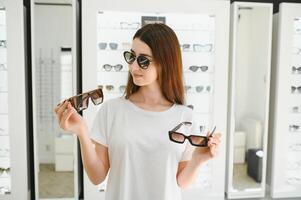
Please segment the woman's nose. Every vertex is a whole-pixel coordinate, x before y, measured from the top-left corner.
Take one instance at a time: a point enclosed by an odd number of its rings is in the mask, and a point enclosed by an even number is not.
[[[129,67],[131,71],[141,70],[140,69],[140,68],[137,62],[137,60],[136,60],[131,64],[129,64]]]

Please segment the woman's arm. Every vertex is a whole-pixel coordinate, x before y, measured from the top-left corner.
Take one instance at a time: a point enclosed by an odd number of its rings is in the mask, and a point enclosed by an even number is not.
[[[190,186],[195,180],[198,174],[200,168],[203,164],[206,161],[201,162],[197,162],[194,160],[189,160],[191,161],[186,161],[180,162],[178,166],[177,181],[178,185],[183,189],[184,189]]]
[[[92,183],[97,184],[101,183],[105,179],[109,169],[109,164],[108,151],[107,147],[97,143],[93,143],[89,137],[88,132],[88,128],[83,118],[76,111],[71,105],[69,101],[64,101],[55,107],[54,111],[56,114],[59,124],[60,128],[68,132],[75,134],[79,138],[81,149],[81,153],[84,167]]]
[[[104,181],[107,175],[108,171],[110,167],[109,165],[108,148],[103,145],[100,144],[92,141],[88,136],[87,132],[85,133],[79,134],[78,137],[80,142],[82,159],[84,168],[87,173],[88,176],[92,183],[96,185],[99,184]]]
[[[221,134],[218,133],[209,138],[208,145],[208,147],[196,147],[194,151],[191,160],[187,161],[180,162],[178,166],[177,179],[178,186],[184,189],[190,186],[195,180],[198,174],[200,167],[207,161],[211,159],[216,156],[217,156],[218,152],[218,148],[220,143]]]

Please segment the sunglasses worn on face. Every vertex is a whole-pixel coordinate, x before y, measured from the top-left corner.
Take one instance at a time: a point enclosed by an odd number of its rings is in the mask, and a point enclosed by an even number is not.
[[[67,99],[76,110],[78,112],[79,112],[88,108],[89,100],[90,97],[94,105],[98,105],[102,103],[103,101],[103,93],[101,89],[99,88],[95,90],[94,90],[81,94],[71,97]]]
[[[199,147],[207,147],[208,145],[208,141],[209,137],[211,137],[214,132],[216,127],[215,126],[209,136],[205,136],[191,135],[187,136],[181,133],[175,131],[177,131],[183,125],[192,125],[192,123],[190,122],[182,122],[169,132],[169,137],[171,141],[182,144],[183,143],[185,142],[185,138],[186,140],[187,138],[191,145]]]
[[[125,61],[129,64],[133,64],[136,59],[137,61],[137,62],[140,68],[145,69],[147,69],[150,64],[152,61],[146,57],[142,55],[139,55],[137,58],[136,56],[133,52],[127,51],[126,51],[123,53]]]

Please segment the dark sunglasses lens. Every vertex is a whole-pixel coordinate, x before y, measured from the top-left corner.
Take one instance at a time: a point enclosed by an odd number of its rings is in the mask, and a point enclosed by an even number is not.
[[[77,111],[80,111],[86,109],[88,106],[88,95],[86,94],[82,94],[82,95],[74,97],[73,99],[74,107]]]
[[[102,90],[97,90],[93,92],[92,92],[90,96],[91,96],[92,102],[96,105],[101,104],[103,101],[103,95]]]
[[[124,53],[124,57],[125,61],[129,64],[132,64],[135,60],[135,55],[131,52],[127,51],[125,52]]]
[[[200,136],[189,136],[190,140],[192,145],[199,146],[203,146],[201,147],[207,146],[207,141],[208,141],[206,137]]]
[[[185,137],[181,134],[174,132],[173,131],[170,135],[171,139],[172,140],[176,142],[178,142],[183,143],[185,139]]]
[[[147,58],[143,56],[138,56],[137,60],[138,64],[141,68],[145,69],[149,66],[150,62],[151,61]]]

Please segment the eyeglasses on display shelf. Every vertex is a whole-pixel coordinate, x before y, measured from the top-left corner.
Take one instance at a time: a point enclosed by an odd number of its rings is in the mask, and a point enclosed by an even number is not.
[[[301,93],[301,86],[291,86],[291,93]]]
[[[116,92],[115,89],[116,88],[118,88],[118,92],[116,93],[124,93],[126,88],[126,85],[121,85],[118,87],[119,86],[109,85],[104,85],[106,86],[102,85],[98,85],[98,89],[99,88],[109,93]]]
[[[198,93],[208,93],[212,92],[212,86],[208,85],[209,86],[204,86],[200,85],[196,86],[185,85],[184,87],[186,92],[189,93],[195,92]]]
[[[134,30],[140,28],[141,25],[140,22],[120,22],[120,28],[123,29],[132,29]]]
[[[0,40],[0,48],[7,48],[7,44],[6,40]]]
[[[5,178],[10,176],[10,168],[1,168],[0,166],[0,178]]]
[[[206,72],[208,70],[208,66],[204,65],[203,66],[191,65],[190,67],[189,65],[189,70],[193,72],[196,72],[200,70],[202,72]]]
[[[289,131],[292,132],[299,132],[300,130],[300,125],[298,125],[292,124],[294,125],[289,125]]]
[[[99,45],[98,46],[100,50],[110,49],[113,50],[117,50],[118,48],[118,43],[112,42],[109,43],[101,42],[97,44]]]
[[[295,74],[301,74],[301,66],[297,67],[296,66],[292,66],[292,73]]]
[[[6,71],[7,69],[7,68],[6,64],[2,63],[0,65],[0,71]]]
[[[191,51],[196,52],[213,52],[213,44],[210,43],[206,44],[188,44],[184,43],[186,44],[180,44],[181,49],[183,52],[187,52]]]
[[[111,71],[115,70],[117,72],[121,71],[123,69],[123,65],[121,64],[112,65],[110,64],[104,64],[103,67],[104,70],[108,72]]]
[[[301,106],[294,106],[291,108],[292,112],[293,113],[301,113]]]

